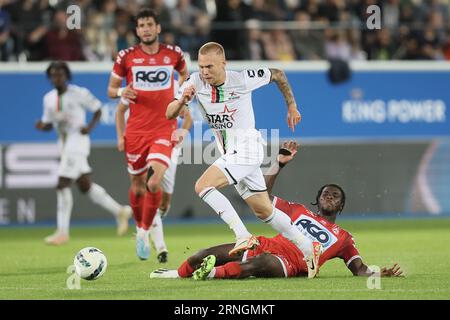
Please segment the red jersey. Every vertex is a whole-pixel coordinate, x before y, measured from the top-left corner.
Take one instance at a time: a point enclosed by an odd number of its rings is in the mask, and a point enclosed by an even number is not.
[[[160,43],[158,52],[155,54],[149,54],[143,51],[139,44],[119,52],[113,67],[112,75],[118,78],[122,79],[126,76],[126,84],[133,83],[133,89],[137,91],[137,97],[134,102],[130,102],[130,109],[129,117],[127,121],[126,134],[149,135],[163,133],[170,133],[178,127],[176,120],[169,120],[165,117],[167,105],[174,100],[174,70],[182,71],[186,66],[182,50],[177,46],[173,46]]]
[[[334,223],[332,223],[317,214],[312,212],[301,204],[291,202],[275,197],[274,200],[275,207],[289,216],[294,224],[304,235],[313,241],[317,241],[321,243],[323,247],[323,253],[320,258],[319,265],[323,265],[326,261],[337,257],[343,259],[347,266],[356,258],[360,258],[360,256],[351,234]],[[299,248],[280,234],[273,238],[273,239],[284,243],[285,246],[289,246],[288,252],[291,253],[289,258],[298,265],[303,265],[306,269],[306,265],[303,259],[303,255]]]

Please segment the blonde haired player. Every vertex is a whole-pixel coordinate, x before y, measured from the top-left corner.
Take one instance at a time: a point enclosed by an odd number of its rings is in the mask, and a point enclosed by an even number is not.
[[[35,124],[36,128],[43,131],[49,131],[55,128],[59,136],[59,144],[61,151],[61,159],[58,174],[59,178],[57,188],[57,231],[45,239],[46,244],[59,245],[69,241],[70,218],[73,205],[72,193],[70,187],[71,182],[75,180],[81,192],[86,195],[94,202],[113,214],[117,221],[117,231],[119,235],[125,234],[128,228],[128,220],[132,214],[130,206],[123,206],[118,203],[99,185],[91,181],[90,177],[91,169],[87,161],[90,151],[90,143],[89,134],[101,117],[101,103],[88,89],[67,83],[71,78],[71,73],[68,65],[64,62],[59,61],[51,63],[47,69],[47,75],[54,88],[43,97],[44,110],[42,118]],[[94,113],[92,120],[86,126],[86,110]]]
[[[284,72],[278,69],[261,68],[244,70],[239,72],[226,70],[225,52],[222,46],[214,41],[203,45],[199,50],[198,60],[199,72],[195,72],[183,83],[176,96],[174,101],[169,104],[166,113],[167,119],[174,119],[196,94],[203,115],[214,133],[218,147],[222,155],[205,171],[195,184],[195,191],[221,218],[234,232],[236,239],[235,247],[229,251],[229,255],[238,255],[259,245],[258,239],[249,232],[230,202],[218,189],[233,184],[240,195],[259,219],[268,224],[296,245],[302,252],[309,269],[309,277],[314,277],[318,270],[317,264],[321,251],[320,244],[314,243],[303,235],[291,222],[289,218],[271,204],[260,166],[264,156],[262,136],[256,131],[251,92],[274,81],[283,95],[287,106],[287,125],[293,130],[301,119],[292,91]]]

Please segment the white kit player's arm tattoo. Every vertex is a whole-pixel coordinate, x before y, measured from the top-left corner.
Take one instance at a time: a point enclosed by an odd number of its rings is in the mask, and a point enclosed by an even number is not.
[[[289,106],[294,105],[296,106],[296,104],[294,96],[292,90],[285,74],[282,70],[271,68],[270,67],[271,75],[271,82],[274,81],[277,85],[284,97],[287,105]]]

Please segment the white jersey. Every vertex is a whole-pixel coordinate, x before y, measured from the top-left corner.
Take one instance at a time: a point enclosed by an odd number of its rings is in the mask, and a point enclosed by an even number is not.
[[[81,134],[80,130],[86,125],[86,111],[95,112],[101,108],[101,103],[88,89],[74,85],[69,85],[66,91],[62,95],[58,95],[57,90],[53,89],[45,95],[43,99],[44,111],[41,121],[45,123],[52,123],[59,135],[59,144],[61,152],[67,154],[72,154],[89,155],[90,149],[90,142],[89,135]]]
[[[257,70],[244,70],[239,72],[233,71],[226,71],[226,76],[225,83],[219,86],[213,86],[202,80],[198,72],[194,72],[189,79],[185,81],[176,94],[175,98],[180,99],[186,87],[194,85],[202,114],[205,120],[214,131],[217,144],[221,153],[224,154],[229,150],[232,152],[261,144],[262,140],[260,133],[255,129],[255,120],[251,95],[252,91],[260,87],[269,83],[271,78],[271,71],[267,68],[262,68]]]

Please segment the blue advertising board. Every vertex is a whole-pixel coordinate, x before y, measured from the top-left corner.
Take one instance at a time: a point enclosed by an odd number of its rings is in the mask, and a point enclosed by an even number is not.
[[[274,83],[254,91],[253,100],[257,129],[278,129],[281,138],[294,137],[321,139],[339,139],[428,138],[450,136],[450,122],[448,111],[450,104],[450,71],[354,71],[349,81],[336,85],[329,82],[326,71],[286,71],[303,118],[293,134],[288,128],[286,121],[286,108],[283,97]],[[56,134],[39,132],[34,129],[34,122],[42,116],[42,97],[51,87],[44,73],[28,72],[0,72],[0,86],[2,93],[0,127],[0,143],[14,142],[53,141]],[[115,141],[114,115],[116,102],[107,98],[107,86],[110,72],[75,72],[72,83],[89,88],[104,104],[102,121],[92,134],[92,141],[112,143]],[[200,118],[196,108],[192,106],[196,118]]]

